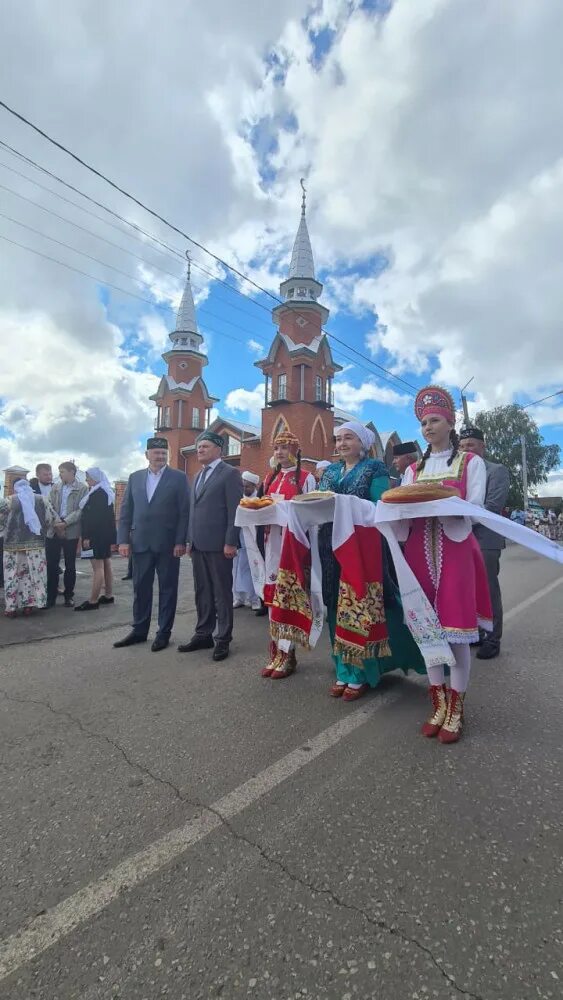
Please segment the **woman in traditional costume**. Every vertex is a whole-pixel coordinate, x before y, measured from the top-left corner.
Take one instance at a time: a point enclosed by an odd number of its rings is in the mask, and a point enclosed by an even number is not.
[[[330,635],[336,672],[336,680],[330,690],[330,696],[353,702],[378,685],[383,674],[398,669],[425,672],[425,665],[417,646],[404,622],[398,591],[388,571],[388,553],[383,539],[381,580],[373,594],[380,604],[378,617],[386,626],[388,640],[378,644],[379,655],[371,655],[362,660],[361,665],[352,663],[340,647],[337,637],[338,601],[341,588],[341,568],[332,551],[332,524],[326,524],[319,529],[319,546],[323,576],[323,596],[327,609]],[[350,421],[339,426],[335,432],[336,450],[341,458],[324,470],[319,489],[355,496],[376,503],[389,485],[389,474],[383,462],[369,457],[375,441],[374,433],[358,421]]]
[[[472,532],[471,519],[463,517],[432,517],[399,522],[398,538],[405,541],[404,555],[436,613],[455,657],[455,665],[451,667],[451,688],[447,693],[443,666],[427,667],[432,713],[421,729],[425,736],[438,738],[441,743],[453,743],[460,739],[463,725],[463,705],[470,674],[470,644],[479,641],[479,626],[490,631],[492,617],[486,572],[481,552]],[[428,386],[416,395],[415,413],[420,422],[422,434],[428,446],[421,460],[407,469],[403,479],[403,486],[417,482],[455,487],[462,498],[478,506],[483,506],[486,492],[486,466],[478,455],[458,451],[459,440],[455,430],[455,407],[451,395],[442,387]]]
[[[0,501],[0,532],[4,539],[4,552],[3,559],[4,579],[5,615],[13,619],[20,610],[26,615],[31,614],[33,609],[43,609],[47,602],[47,571],[45,553],[45,538],[47,530],[55,521],[56,516],[47,499],[34,493],[28,481],[22,478],[14,482],[14,495]]]
[[[263,495],[268,496],[278,495],[288,500],[299,494],[310,492],[316,489],[315,477],[301,468],[301,456],[299,439],[287,429],[280,432],[274,440],[273,461],[274,469],[264,484]],[[264,587],[264,603],[270,609],[273,603],[281,548],[281,529],[277,526],[271,526],[265,530],[265,539],[267,578]],[[271,634],[268,665],[260,672],[264,678],[283,679],[295,672],[296,666],[295,645],[291,643],[288,650],[280,648]]]

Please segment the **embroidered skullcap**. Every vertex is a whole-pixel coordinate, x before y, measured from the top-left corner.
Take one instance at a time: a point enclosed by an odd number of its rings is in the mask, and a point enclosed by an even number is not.
[[[359,439],[365,451],[369,452],[375,444],[375,434],[368,428],[359,421],[351,420],[340,425],[335,431],[349,430],[355,434]]]
[[[220,435],[210,430],[206,430],[199,435],[196,443],[207,440],[211,442],[222,449],[223,449],[224,445],[224,438]]]
[[[241,476],[242,480],[253,484],[257,486],[260,482],[260,476],[249,471],[243,471]]]
[[[168,449],[169,445],[167,439],[163,437],[152,437],[147,440],[146,446],[146,450],[157,449]]]
[[[393,456],[398,457],[404,455],[417,454],[418,450],[415,442],[411,441],[407,441],[393,446]]]
[[[459,437],[460,440],[472,438],[477,440],[484,441],[484,435],[482,430],[474,426],[464,427],[460,432]]]
[[[430,385],[419,391],[416,397],[414,407],[415,414],[420,422],[428,415],[432,414],[444,417],[452,426],[455,425],[455,405],[452,397],[448,391],[442,387]]]

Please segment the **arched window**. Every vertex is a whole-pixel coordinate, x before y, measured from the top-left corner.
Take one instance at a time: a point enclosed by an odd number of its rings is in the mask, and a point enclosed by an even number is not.
[[[316,375],[315,380],[315,401],[323,401],[324,396],[323,395],[323,379],[320,375]]]
[[[288,426],[284,418],[280,418],[276,424],[272,436],[273,441],[277,436],[279,434],[288,429]]]

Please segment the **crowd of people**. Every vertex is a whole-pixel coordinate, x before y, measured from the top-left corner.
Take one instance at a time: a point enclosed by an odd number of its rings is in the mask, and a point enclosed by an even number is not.
[[[281,564],[285,528],[273,524],[257,529],[255,543],[263,571],[262,584],[256,584],[244,535],[234,523],[242,496],[288,500],[315,490],[354,497],[375,505],[390,485],[423,483],[454,486],[460,498],[498,514],[505,507],[509,483],[508,470],[486,459],[486,444],[479,428],[467,427],[455,433],[455,405],[447,390],[432,385],[418,392],[414,409],[427,447],[421,458],[414,441],[394,447],[394,475],[373,455],[375,436],[365,425],[353,420],[336,428],[334,461],[319,462],[314,474],[302,468],[300,442],[288,428],[274,439],[271,469],[265,479],[250,471],[241,471],[222,459],[223,438],[208,429],[199,435],[196,447],[200,470],[192,481],[169,465],[166,438],[150,437],[146,449],[147,467],[130,475],[116,528],[113,491],[102,469],[90,467],[82,484],[72,462],[62,462],[56,484],[49,464],[38,464],[35,478],[16,480],[12,497],[0,501],[0,533],[3,537],[6,616],[54,605],[60,593],[66,607],[89,612],[113,602],[111,552],[117,543],[120,556],[128,558],[133,581],[133,621],[131,631],[113,644],[117,648],[147,642],[151,622],[155,573],[158,580],[158,624],[151,648],[156,653],[169,645],[177,607],[180,559],[188,553],[192,560],[196,613],[194,634],[177,648],[182,654],[208,649],[216,662],[229,657],[236,608],[246,607],[269,618],[269,648],[261,674],[267,680],[290,678],[297,668],[296,646],[290,630],[281,628],[279,611],[291,598],[287,572]],[[334,551],[330,523],[319,527],[318,544],[322,575],[322,594],[334,661],[334,675],[330,696],[353,702],[377,686],[383,674],[396,669],[428,674],[431,710],[421,732],[444,743],[457,742],[462,732],[464,704],[471,668],[470,646],[478,646],[476,656],[487,660],[499,655],[504,614],[498,576],[504,538],[479,524],[473,527],[466,517],[426,518],[398,521],[396,531],[406,561],[435,612],[451,649],[448,688],[444,665],[427,666],[407,625],[388,544],[380,534],[358,558],[366,578],[365,595],[361,602]],[[92,563],[92,584],[89,599],[75,607],[74,594],[79,539],[81,555]],[[360,654],[350,655],[349,634],[357,634]],[[371,630],[363,636],[362,621],[369,618]]]

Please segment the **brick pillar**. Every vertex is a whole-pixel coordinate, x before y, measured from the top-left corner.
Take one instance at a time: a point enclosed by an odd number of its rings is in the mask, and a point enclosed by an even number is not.
[[[127,480],[118,480],[114,482],[115,498],[114,507],[116,522],[119,520],[120,509],[127,485]]]

